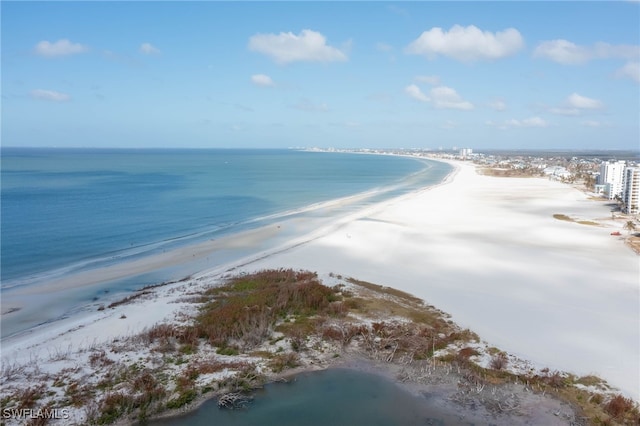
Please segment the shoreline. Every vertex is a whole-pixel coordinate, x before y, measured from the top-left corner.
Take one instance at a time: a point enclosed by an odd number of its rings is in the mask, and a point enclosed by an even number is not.
[[[180,280],[187,277],[226,271],[264,258],[307,242],[319,236],[318,230],[326,230],[385,204],[390,200],[408,195],[395,196],[382,201],[374,201],[364,206],[358,205],[360,201],[374,198],[382,190],[375,188],[364,192],[316,203],[299,208],[249,220],[247,224],[265,222],[257,226],[230,234],[224,234],[217,238],[201,241],[113,264],[54,277],[46,281],[46,286],[29,284],[3,290],[1,319],[4,323],[2,341],[66,319],[71,316],[83,315],[130,293],[135,281],[145,282],[149,285]],[[76,301],[71,305],[50,307],[48,300],[51,296]],[[403,156],[425,163],[436,160]],[[41,312],[50,311],[47,317],[39,316]],[[27,329],[18,324],[28,323]],[[408,194],[422,191],[418,188]],[[441,182],[426,188],[438,186]]]
[[[471,424],[491,424],[497,426],[511,426],[521,424],[541,424],[559,426],[585,425],[584,421],[577,416],[577,408],[553,395],[536,394],[524,384],[500,385],[493,388],[509,387],[509,392],[518,399],[523,408],[515,412],[494,412],[480,405],[471,407],[455,402],[454,397],[459,391],[459,383],[464,377],[453,369],[442,368],[439,372],[435,367],[427,381],[417,381],[401,377],[407,368],[397,363],[385,363],[373,360],[360,353],[343,352],[339,358],[330,361],[324,366],[310,365],[295,368],[270,376],[264,384],[260,387],[295,381],[297,376],[304,374],[312,374],[332,370],[349,370],[382,378],[427,405],[431,416],[456,424],[460,421]],[[219,398],[223,393],[201,395],[185,409],[176,409],[151,418],[148,422],[178,420],[204,408],[203,405]],[[128,421],[116,422],[115,426],[131,426],[136,424]]]
[[[302,348],[296,351],[288,331],[277,327],[269,338],[250,350],[237,354],[222,354],[204,342],[182,362],[171,361],[184,352],[177,346],[167,352],[163,338],[147,341],[156,327],[143,329],[141,333],[112,333],[104,345],[92,340],[73,347],[54,347],[54,340],[40,343],[53,349],[48,354],[22,353],[31,360],[25,367],[10,366],[9,379],[3,367],[3,388],[6,393],[8,384],[17,391],[4,401],[19,399],[53,381],[46,389],[56,394],[64,391],[66,401],[86,401],[82,395],[89,391],[91,400],[95,397],[91,388],[107,382],[107,389],[100,392],[105,399],[123,392],[133,402],[141,389],[134,385],[150,375],[169,376],[179,383],[189,377],[194,368],[199,372],[194,383],[203,390],[185,394],[185,389],[167,387],[163,394],[168,400],[166,409],[157,417],[149,411],[149,420],[182,415],[197,409],[204,402],[235,390],[234,373],[244,377],[243,365],[252,365],[251,370],[266,376],[257,387],[300,373],[331,368],[348,368],[381,375],[415,396],[429,396],[426,408],[443,417],[462,416],[475,422],[503,425],[520,424],[534,418],[543,420],[535,424],[582,424],[573,422],[579,418],[578,409],[552,396],[555,388],[548,388],[549,372],[537,371],[527,362],[508,355],[508,369],[502,372],[490,372],[493,349],[468,330],[464,330],[447,320],[450,316],[410,295],[388,288],[334,275],[323,277],[321,282],[338,292],[349,306],[359,306],[361,298],[373,302],[372,308],[358,308],[354,314],[329,320],[324,329],[369,323],[371,334],[377,322],[383,325],[393,339],[411,352],[388,350],[386,340],[376,344],[363,333],[346,346],[342,337],[320,337],[317,330],[306,337]],[[167,320],[164,324],[182,328],[199,309],[185,296],[200,294],[216,282],[202,282],[201,288],[194,282],[159,289],[156,297],[170,297],[164,300],[134,300],[131,304],[115,306],[110,325],[134,320],[133,314],[147,315],[158,307],[179,302],[182,315],[163,315]],[[420,356],[414,361],[414,350],[422,351],[431,347],[431,337],[423,347],[417,334],[427,323],[440,328],[447,343],[432,343],[440,349],[427,359]],[[95,335],[97,324],[89,324],[87,329],[79,328],[57,336],[59,343],[69,338],[77,340],[80,334]],[[73,424],[85,424],[93,412],[90,404],[72,411]],[[293,355],[299,361],[283,370],[273,368],[272,360]],[[456,357],[462,348],[474,349],[472,365]],[[128,425],[136,424],[134,413],[127,413],[117,424]],[[134,376],[122,382],[117,378],[128,370]],[[181,401],[184,395],[190,396],[173,410],[170,401]],[[406,318],[419,313],[425,317],[406,322]],[[506,410],[499,406],[504,402],[515,405]],[[594,390],[600,389],[597,381],[589,379]],[[388,315],[390,310],[402,309],[395,315]],[[230,367],[210,369],[221,363]],[[125,318],[117,319],[117,314],[127,312]],[[449,356],[456,356],[453,361],[444,361]],[[20,385],[20,377],[28,382]],[[484,383],[480,389],[476,379]],[[569,381],[577,380],[563,374]],[[162,370],[156,370],[159,361]]]
[[[637,256],[609,233],[623,225],[605,218],[602,205],[569,186],[540,179],[513,180],[475,175],[475,166],[453,163],[456,167],[440,184],[373,205],[307,234],[300,235],[268,253],[256,253],[240,261],[197,274],[186,281],[170,283],[142,296],[135,302],[57,322],[1,342],[3,368],[36,359],[42,361],[63,358],[68,351],[92,348],[137,333],[159,322],[180,318],[179,311],[190,306],[186,299],[198,289],[229,276],[273,267],[315,271],[323,275],[338,273],[408,292],[449,313],[458,324],[478,332],[483,339],[522,359],[530,359],[533,364],[578,374],[596,374],[638,401],[637,359],[639,351],[635,326],[623,330],[616,324],[638,324]],[[602,220],[599,227],[589,226],[553,219],[555,213]],[[543,268],[530,266],[537,255]],[[460,209],[461,205],[473,212],[473,217]],[[515,285],[524,279],[526,286]]]

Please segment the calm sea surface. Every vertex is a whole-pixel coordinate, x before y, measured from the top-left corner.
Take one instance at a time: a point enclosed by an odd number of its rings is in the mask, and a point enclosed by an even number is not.
[[[377,375],[348,369],[331,369],[320,372],[304,373],[296,376],[293,382],[269,384],[255,394],[255,398],[243,409],[231,410],[218,408],[216,400],[209,400],[196,411],[184,416],[149,423],[155,426],[173,425],[180,426],[220,425],[231,426],[346,426],[365,425],[369,426],[468,425],[473,423],[462,421],[453,413],[445,413],[441,408],[432,406],[428,399],[411,394],[390,380]]]
[[[41,149],[1,148],[1,290],[6,297],[13,291],[27,287],[45,289],[49,281],[84,271],[108,267],[179,247],[226,236],[293,217],[300,219],[345,214],[352,210],[440,182],[451,169],[448,165],[421,159],[394,156],[309,152],[290,150],[190,150]],[[127,282],[122,291],[176,277],[149,274]],[[69,305],[95,300],[97,293],[109,290],[103,287],[84,292],[81,297],[63,297]],[[352,201],[340,202],[340,210],[324,208],[330,201],[352,196]],[[65,308],[47,315],[63,316]],[[10,331],[3,324],[3,337]],[[31,322],[43,320],[34,317]]]

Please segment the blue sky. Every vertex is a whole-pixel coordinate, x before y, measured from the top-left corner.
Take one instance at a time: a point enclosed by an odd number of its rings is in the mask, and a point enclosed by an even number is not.
[[[2,146],[137,147],[239,147],[442,148],[638,149],[640,141],[640,3],[632,1],[612,2],[67,2],[1,2],[2,43]]]

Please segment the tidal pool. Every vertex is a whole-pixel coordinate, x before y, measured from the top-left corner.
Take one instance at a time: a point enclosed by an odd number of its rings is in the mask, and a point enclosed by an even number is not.
[[[382,376],[351,369],[336,368],[317,372],[304,373],[294,376],[288,383],[272,383],[255,392],[253,400],[244,408],[232,410],[218,408],[217,399],[208,400],[197,410],[186,415],[152,422],[155,426],[173,425],[182,426],[251,426],[313,426],[364,425],[368,426],[409,425],[468,425],[473,424],[461,420],[453,413],[444,413],[432,404],[428,398],[414,395],[391,380]]]

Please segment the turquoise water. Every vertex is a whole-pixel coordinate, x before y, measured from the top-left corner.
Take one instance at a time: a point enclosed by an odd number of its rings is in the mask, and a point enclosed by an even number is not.
[[[54,296],[44,294],[48,284],[87,271],[99,271],[151,255],[291,219],[296,219],[296,232],[308,232],[320,220],[326,221],[367,205],[440,182],[451,169],[448,165],[427,160],[394,156],[308,152],[292,150],[205,150],[41,149],[1,148],[1,240],[0,263],[3,312],[10,309],[11,296],[28,291],[28,299],[21,299],[23,310],[1,322],[3,336],[67,315],[108,294],[138,289],[146,285],[172,280],[235,260],[234,256],[246,256],[247,252],[221,251],[204,262],[150,271],[97,284],[76,284],[74,291],[57,289]],[[330,201],[352,197],[329,209]],[[268,250],[267,243],[255,246],[256,250]]]
[[[243,426],[396,426],[435,425],[470,425],[460,420],[452,413],[447,413],[436,407],[425,397],[413,395],[390,380],[380,376],[349,369],[330,369],[323,371],[297,375],[292,382],[270,384],[255,393],[254,398],[244,409],[231,410],[218,408],[216,400],[209,400],[196,411],[184,416],[150,422],[155,426],[203,426],[208,425]]]

